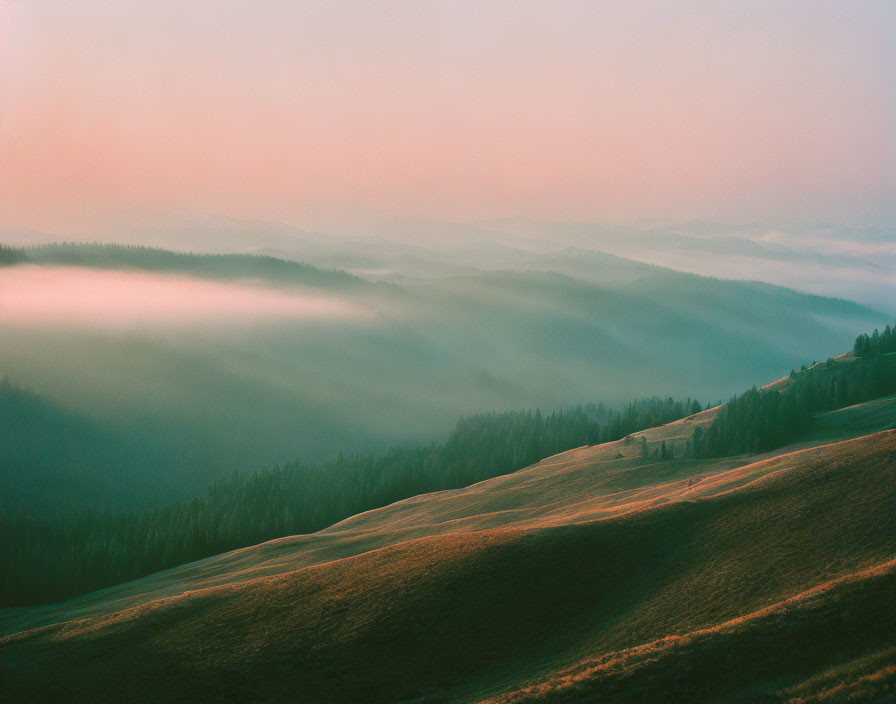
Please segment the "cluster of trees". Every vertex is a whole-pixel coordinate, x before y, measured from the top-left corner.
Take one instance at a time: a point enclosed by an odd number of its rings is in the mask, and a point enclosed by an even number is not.
[[[6,265],[15,264],[28,261],[28,258],[23,249],[13,248],[0,244],[0,265]]]
[[[686,453],[693,457],[716,457],[724,455],[761,452],[779,446],[808,424],[811,415],[804,395],[785,392],[761,391],[754,387],[739,397],[735,397],[722,407],[717,418],[704,433],[701,427],[696,428],[686,447]]]
[[[550,455],[582,445],[611,441],[648,427],[664,424],[702,410],[698,401],[651,398],[632,402],[618,409],[598,404],[548,414],[526,411],[483,414],[460,419],[446,442],[407,448],[397,447],[380,454],[344,455],[321,465],[297,462],[219,480],[210,487],[207,498],[140,512],[69,515],[0,517],[2,572],[0,576],[0,603],[9,606],[56,601],[218,553],[286,535],[313,532],[352,515],[422,493],[460,487],[519,469]]]
[[[854,343],[853,352],[856,357],[872,357],[896,352],[896,331],[889,325],[887,325],[882,335],[876,328],[871,335],[865,334],[859,335]]]
[[[781,386],[765,390],[751,389],[739,397],[735,397],[720,410],[718,417],[705,432],[697,427],[685,450],[691,457],[713,457],[734,454],[763,452],[785,444],[808,425],[813,414],[844,407],[896,392],[896,357],[878,357],[836,361],[832,359],[799,372],[792,372],[790,380]]]
[[[671,440],[667,447],[665,438],[662,440],[660,446],[654,448],[651,452],[647,444],[646,437],[642,436],[639,439],[640,456],[642,460],[648,460],[652,458],[662,460],[671,460],[675,458],[674,449],[674,442]],[[617,460],[623,457],[622,453],[618,453]]]

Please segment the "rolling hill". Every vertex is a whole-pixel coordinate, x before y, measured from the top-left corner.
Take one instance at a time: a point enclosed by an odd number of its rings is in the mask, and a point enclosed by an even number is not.
[[[896,429],[896,396],[821,414],[798,443],[763,455],[659,461],[641,456],[639,438],[680,448],[696,426],[711,423],[717,408],[611,443],[571,450],[519,471],[462,489],[423,495],[350,518],[316,534],[284,538],[200,561],[58,605],[3,611],[0,674],[6,691],[21,699],[255,701],[847,701],[864,701],[885,695],[896,685]]]

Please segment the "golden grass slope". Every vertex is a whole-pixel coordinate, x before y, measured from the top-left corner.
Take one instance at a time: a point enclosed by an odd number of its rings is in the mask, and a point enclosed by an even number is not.
[[[455,491],[420,496],[348,519],[318,534],[286,538],[189,565],[53,607],[6,611],[1,620],[8,635],[0,641],[0,678],[5,690],[25,699],[257,701],[534,701],[577,701],[594,696],[606,701],[808,700],[814,697],[862,696],[890,685],[896,636],[896,575],[896,431],[882,431],[821,446],[817,437],[773,455],[710,460],[644,461],[634,440],[563,452],[522,471]],[[836,438],[893,424],[894,398],[819,417],[814,433]],[[650,442],[684,443],[695,423],[711,421],[714,410],[644,433]]]

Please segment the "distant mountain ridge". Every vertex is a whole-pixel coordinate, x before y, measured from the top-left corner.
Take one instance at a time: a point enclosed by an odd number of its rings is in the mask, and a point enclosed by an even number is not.
[[[304,285],[322,289],[355,287],[368,290],[378,285],[338,269],[323,269],[299,262],[261,255],[243,254],[209,254],[176,252],[157,248],[128,245],[92,243],[53,243],[31,248],[16,250],[19,254],[12,264],[30,263],[45,266],[80,266],[101,269],[136,269],[160,273],[188,274],[194,276],[219,280],[260,278],[272,284]],[[389,288],[389,284],[380,284],[378,288]]]
[[[896,231],[891,227],[839,227],[826,223],[734,223],[648,219],[631,222],[541,220],[523,217],[467,222],[445,222],[423,218],[397,218],[370,211],[342,218],[311,220],[305,229],[279,222],[212,216],[139,215],[98,226],[89,238],[145,244],[164,248],[215,253],[260,253],[305,262],[319,267],[343,269],[367,278],[406,282],[499,269],[543,269],[581,276],[580,264],[555,260],[553,254],[572,247],[590,255],[605,253],[702,275],[719,275],[729,279],[762,280],[817,294],[852,299],[896,315],[892,302],[896,297]],[[0,228],[0,240],[20,246],[46,243],[74,238],[32,231]]]

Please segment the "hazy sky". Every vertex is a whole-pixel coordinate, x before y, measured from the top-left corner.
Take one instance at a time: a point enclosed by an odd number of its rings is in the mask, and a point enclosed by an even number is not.
[[[371,207],[393,214],[462,219],[518,214],[567,219],[645,217],[818,220],[855,224],[893,223],[896,214],[896,3],[855,1],[579,2],[265,2],[0,0],[0,225],[64,230],[94,218],[130,211],[207,212],[299,222],[307,212]]]

